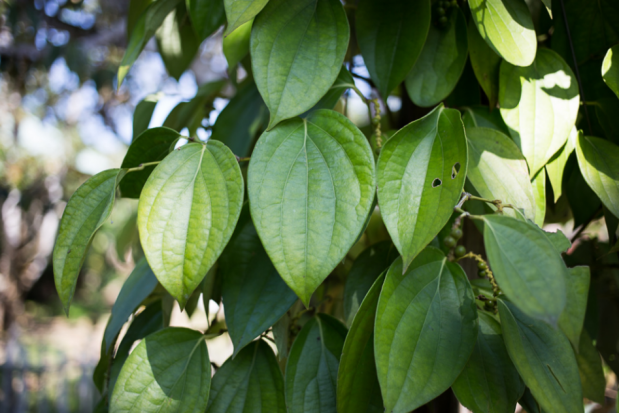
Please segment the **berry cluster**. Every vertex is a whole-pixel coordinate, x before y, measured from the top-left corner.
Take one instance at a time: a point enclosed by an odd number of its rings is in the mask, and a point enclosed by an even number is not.
[[[458,7],[457,0],[441,0],[435,2],[433,11],[434,21],[437,26],[444,28],[447,26],[449,16],[452,8]]]

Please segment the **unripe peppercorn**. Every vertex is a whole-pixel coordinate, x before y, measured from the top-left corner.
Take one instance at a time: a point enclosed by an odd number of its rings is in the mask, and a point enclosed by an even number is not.
[[[480,261],[478,262],[477,263],[478,269],[482,270],[486,270],[487,268],[487,264],[485,262],[481,261]]]
[[[449,236],[445,238],[444,238],[443,242],[445,246],[451,248],[455,246],[457,242],[453,237]]]
[[[462,245],[460,245],[456,247],[455,252],[456,257],[459,258],[465,255],[466,253],[466,248]]]
[[[453,228],[451,231],[451,237],[456,238],[454,239],[458,240],[463,237],[463,232],[460,228],[456,227],[458,228]]]

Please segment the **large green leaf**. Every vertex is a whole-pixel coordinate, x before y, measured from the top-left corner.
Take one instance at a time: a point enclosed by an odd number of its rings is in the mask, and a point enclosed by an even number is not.
[[[537,40],[533,22],[528,8],[524,0],[470,0],[469,4],[473,19],[480,35],[494,51],[509,63],[519,66],[529,66],[534,60],[537,49]]]
[[[237,93],[219,115],[213,127],[212,139],[218,140],[226,144],[234,154],[241,157],[249,156],[251,145],[260,127],[264,127],[266,120],[267,109],[254,83],[250,83],[241,87]]]
[[[404,271],[416,256],[436,235],[448,221],[461,195],[467,171],[467,143],[459,112],[453,109],[445,109],[440,105],[426,116],[409,124],[400,130],[385,143],[378,160],[377,167],[378,200],[383,219],[395,245],[403,257]]]
[[[145,337],[129,356],[122,368],[112,394],[110,405],[110,412],[204,412],[207,406],[211,379],[211,366],[205,341],[202,333],[183,328],[168,328]]]
[[[534,220],[536,209],[533,188],[529,178],[527,166],[522,154],[512,140],[497,130],[486,128],[467,128],[468,152],[469,157],[467,177],[481,197],[492,200],[499,200],[523,210],[527,218]],[[518,213],[506,208],[505,214],[516,217]]]
[[[368,291],[377,279],[391,264],[398,257],[398,253],[390,241],[383,241],[367,248],[357,257],[352,266],[346,279],[343,304],[344,304],[344,319],[347,326],[350,326],[362,302]]]
[[[472,18],[469,23],[467,33],[470,60],[475,75],[478,81],[488,98],[490,108],[495,108],[498,100],[499,90],[499,76],[500,66],[502,59],[485,41],[480,35],[476,27],[476,24]]]
[[[441,251],[432,247],[427,247],[416,258],[403,275],[403,262],[399,259],[389,269],[380,295],[375,322],[374,349],[378,376],[381,387],[386,412],[409,412],[423,405],[449,388],[465,366],[474,348],[478,331],[478,320],[474,295],[465,273],[459,265],[449,261]]]
[[[539,49],[533,65],[523,68],[503,62],[500,69],[500,84],[499,101],[502,117],[509,128],[512,137],[519,147],[528,162],[531,179],[541,169],[566,142],[575,123],[579,107],[579,91],[576,79],[571,69],[558,54],[548,49]]]
[[[548,412],[583,412],[582,392],[577,364],[570,344],[566,337],[558,330],[553,328],[542,321],[529,317],[518,309],[514,304],[500,298],[498,302],[499,313],[501,320],[502,331],[507,350],[521,377],[543,409]]]
[[[234,347],[234,355],[238,354],[240,350],[275,323],[284,315],[297,299],[296,295],[284,282],[269,259],[262,245],[250,218],[248,209],[244,208],[239,222],[240,226],[221,256],[219,266],[223,281],[222,292],[227,327]]]
[[[567,141],[563,147],[549,160],[546,166],[546,171],[553,190],[554,198],[554,203],[556,203],[562,194],[562,185],[565,167],[569,157],[574,150],[575,146],[574,142],[577,135],[577,131],[574,126]]]
[[[490,128],[498,131],[508,136],[510,135],[508,129],[501,116],[499,109],[495,108],[491,110],[487,107],[480,105],[476,105],[472,106],[469,106],[462,108],[463,112],[463,122],[466,129],[474,127]]]
[[[578,350],[575,354],[579,370],[584,397],[590,400],[604,405],[605,399],[606,379],[603,370],[601,357],[587,331],[583,330],[581,334]]]
[[[567,270],[559,253],[543,231],[533,223],[501,215],[487,215],[482,218],[484,222],[484,243],[489,262],[498,285],[508,298],[525,313],[533,317],[544,320],[555,325],[565,307],[566,301],[566,289]]]
[[[198,38],[197,40],[201,42],[215,32],[218,28],[224,24],[226,19],[223,0],[185,0],[186,8],[194,30]]]
[[[299,0],[292,2],[285,0],[271,0],[254,21],[250,44],[253,72],[257,86],[270,112],[269,130],[283,120],[294,117],[311,108],[330,88],[340,72],[349,41],[349,26],[342,4],[337,0]]]
[[[546,213],[546,173],[543,167],[533,178],[531,184],[533,189],[535,204],[535,216],[534,221],[536,225],[542,228],[543,226]]]
[[[223,39],[223,44],[222,46],[224,54],[228,63],[229,73],[249,54],[251,31],[253,23],[253,18],[239,27],[229,35]]]
[[[580,132],[576,141],[576,152],[580,170],[585,180],[589,186],[596,194],[602,202],[605,207],[617,217],[619,217],[619,165],[618,146],[608,141],[599,138],[587,136]]]
[[[129,40],[134,28],[136,23],[141,15],[144,11],[154,0],[130,0],[127,12],[127,19],[126,30],[127,40]]]
[[[144,163],[159,161],[163,160],[173,149],[175,144],[182,136],[177,132],[171,129],[164,127],[158,127],[156,128],[148,129],[137,137],[130,146],[121,165],[121,168],[134,168],[139,166]],[[139,198],[145,183],[156,166],[145,166],[141,171],[132,171],[121,180],[119,186],[122,197],[129,198]]]
[[[248,176],[248,189],[252,218],[266,250],[280,275],[307,306],[313,292],[342,259],[358,237],[366,222],[374,197],[375,181],[374,158],[367,140],[352,122],[337,112],[326,110],[318,110],[310,114],[307,119],[293,119],[262,135],[257,143],[250,161]]]
[[[325,314],[319,314],[306,323],[292,345],[286,367],[285,384],[286,405],[289,412],[336,412],[336,387],[339,362],[347,331],[345,327],[337,320]]]
[[[161,96],[160,94],[152,94],[148,95],[137,104],[134,110],[133,121],[133,132],[132,130],[133,137],[132,141],[136,139],[141,134],[148,129],[155,108]]]
[[[180,2],[177,6],[165,19],[155,35],[159,52],[169,75],[178,81],[182,74],[186,71],[196,55],[200,46],[200,42],[187,17],[187,11],[184,3]]]
[[[385,272],[374,281],[363,300],[355,317],[345,340],[338,372],[337,395],[337,407],[339,413],[350,412],[384,412],[380,386],[378,380],[374,357],[374,328],[375,316],[380,293],[385,277]]]
[[[228,412],[247,413],[282,413],[286,412],[283,377],[277,360],[270,346],[262,340],[257,340],[244,348],[235,358],[231,357],[218,369],[213,378],[207,412],[220,413]]]
[[[609,49],[603,61],[602,71],[602,75],[604,80],[610,88],[615,93],[618,98],[619,94],[619,75],[618,52],[619,54],[618,44]]]
[[[150,266],[160,282],[173,297],[178,300],[182,308],[218,257],[231,236],[240,213],[243,200],[243,178],[235,156],[219,141],[210,141],[205,145],[197,143],[188,144],[173,152],[160,163],[149,177],[141,194],[138,209],[138,225],[141,243]]]
[[[507,352],[502,335],[500,323],[488,314],[479,310],[479,330],[475,348],[466,366],[452,386],[454,392],[461,404],[476,413],[494,412],[492,413],[515,412],[516,405],[525,390],[525,386],[511,360]]]
[[[373,0],[361,0],[358,5],[356,15],[356,32],[359,45],[365,64],[372,79],[377,86],[379,92],[383,98],[387,100],[388,94],[403,81],[415,63],[422,51],[429,30],[431,18],[430,0],[415,0],[407,1],[391,0],[378,2]]]
[[[147,43],[160,27],[166,18],[177,6],[182,0],[158,0],[151,3],[144,11],[137,20],[134,26],[118,70],[117,76],[118,80],[117,82],[119,89],[129,70],[136,60]]]
[[[567,292],[567,305],[558,322],[560,328],[572,343],[575,349],[579,349],[579,347],[586,311],[590,281],[590,269],[586,266],[581,266],[568,269],[566,282]]]
[[[230,35],[234,30],[255,17],[265,6],[269,0],[224,0],[224,4],[227,21],[227,25],[224,36]]]
[[[116,188],[120,179],[124,176],[125,171],[118,169],[110,169],[97,174],[89,179],[76,190],[69,200],[62,216],[53,253],[53,268],[55,285],[64,308],[67,313],[75,290],[78,276],[95,233],[100,228],[110,215],[116,195]]]
[[[123,285],[112,308],[112,312],[104,333],[105,351],[109,351],[121,329],[131,315],[136,309],[153,291],[158,283],[146,260],[144,258],[136,264],[136,266]]]
[[[313,107],[310,111],[320,109],[334,109],[344,92],[351,88],[355,87],[355,83],[351,74],[344,65],[343,65],[334,83],[322,98]]]
[[[441,28],[431,24],[422,52],[409,73],[406,80],[406,88],[409,96],[416,105],[424,107],[434,106],[446,98],[453,90],[459,81],[467,60],[468,51],[467,34],[467,24],[464,16],[460,9],[456,8],[451,12],[447,28]],[[376,3],[381,8],[385,7],[380,3]]]

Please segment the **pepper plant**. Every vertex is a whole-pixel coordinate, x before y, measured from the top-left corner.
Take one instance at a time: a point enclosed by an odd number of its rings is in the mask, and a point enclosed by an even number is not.
[[[354,1],[324,0],[130,0],[131,33],[118,72],[119,86],[152,35],[170,75],[177,78],[189,67],[201,42],[224,26],[223,50],[229,64],[229,77],[202,85],[194,98],[174,108],[162,127],[147,129],[156,102],[149,98],[137,105],[134,118],[134,139],[121,166],[92,176],[71,197],[64,212],[54,253],[55,283],[67,313],[83,262],[94,233],[109,217],[117,196],[138,199],[137,227],[144,256],[122,287],[105,332],[94,380],[103,394],[98,409],[111,411],[366,412],[410,412],[426,405],[433,410],[450,389],[463,406],[476,412],[513,412],[519,402],[527,411],[583,412],[585,400],[606,404],[604,370],[618,373],[618,2],[614,0],[364,0]],[[223,304],[225,318],[212,320],[204,332],[168,325],[173,302],[191,314],[199,298]],[[211,363],[206,341],[227,333],[235,352],[221,367]],[[370,125],[361,127],[348,118],[352,98],[367,104]],[[207,123],[216,97],[230,100],[213,125]],[[599,238],[584,237],[586,227],[605,223]],[[564,231],[547,232],[542,226],[555,223]],[[208,139],[197,139],[197,130],[208,131]]]

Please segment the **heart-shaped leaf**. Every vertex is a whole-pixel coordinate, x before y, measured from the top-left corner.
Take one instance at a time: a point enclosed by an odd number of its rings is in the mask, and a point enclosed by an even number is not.
[[[500,88],[499,97],[500,111],[514,141],[518,145],[528,162],[531,179],[562,147],[568,138],[577,118],[579,106],[579,90],[576,79],[571,69],[558,54],[549,49],[541,49],[537,52],[534,64],[525,68],[514,66],[507,62],[503,62],[500,69]]]
[[[164,127],[159,127],[148,129],[137,137],[130,146],[121,165],[122,168],[135,168],[140,166],[141,164],[163,160],[174,148],[174,144],[182,137],[179,133],[171,129]],[[145,183],[156,166],[152,165],[146,166],[140,171],[133,171],[121,180],[119,187],[123,198],[139,198]]]
[[[475,21],[472,19],[469,23],[467,32],[467,36],[470,60],[475,76],[488,98],[490,108],[495,108],[498,100],[499,90],[499,76],[500,66],[502,59],[485,41],[477,30]]]
[[[337,112],[326,110],[313,111],[307,119],[293,119],[263,134],[257,143],[250,161],[248,176],[248,190],[252,218],[257,231],[270,258],[283,279],[307,306],[315,290],[342,259],[357,239],[366,222],[374,197],[375,175],[372,151],[365,137],[352,122]]]
[[[284,392],[284,380],[277,360],[270,346],[262,340],[258,340],[246,346],[236,357],[229,358],[216,372],[212,380],[211,390],[207,412],[220,413],[230,412],[245,413],[286,413],[286,408]]]
[[[416,105],[424,107],[434,106],[446,98],[456,86],[464,69],[468,54],[467,31],[467,24],[464,16],[460,9],[456,8],[451,12],[447,29],[431,25],[422,51],[418,59],[408,75],[406,81],[406,88],[409,96]],[[378,3],[379,7],[384,7]]]
[[[210,141],[205,145],[194,142],[174,151],[157,166],[145,184],[138,207],[138,225],[141,243],[150,266],[160,282],[172,296],[178,300],[182,308],[221,253],[231,236],[239,216],[243,201],[243,178],[236,158],[225,145],[217,141]]]
[[[402,256],[405,270],[416,256],[439,232],[448,221],[461,195],[467,170],[467,143],[459,111],[452,109],[445,109],[440,105],[426,116],[407,125],[390,138],[382,148],[377,165],[378,200],[383,219],[395,245]]]
[[[208,403],[211,378],[211,366],[204,336],[199,332],[183,328],[168,328],[148,336],[137,346],[123,365],[110,400],[110,412],[204,412]]]
[[[238,354],[240,350],[275,323],[284,315],[297,299],[296,295],[284,282],[269,259],[251,222],[248,208],[244,208],[239,221],[239,228],[222,254],[219,263],[219,270],[223,278],[222,292],[226,322],[234,348],[234,355]]]
[[[524,0],[470,0],[469,5],[473,19],[480,35],[494,51],[509,63],[519,66],[529,66],[534,60],[537,49],[537,37],[529,10]]]
[[[566,282],[567,292],[567,305],[558,322],[560,328],[571,342],[574,348],[578,350],[581,338],[588,300],[588,296],[590,284],[590,268],[586,266],[580,266],[568,269]]]
[[[555,326],[566,304],[566,288],[567,270],[559,253],[547,237],[544,231],[532,223],[501,215],[481,216],[484,223],[484,243],[489,262],[495,278],[500,288],[510,300],[524,312],[532,317],[544,320]]]
[[[406,1],[392,0],[379,2],[372,0],[361,0],[359,4],[355,15],[357,40],[366,66],[371,77],[383,98],[387,99],[390,92],[403,81],[415,63],[422,51],[429,30],[431,18],[430,0],[416,0]]]
[[[217,30],[221,26],[225,23],[226,19],[224,7],[224,2],[221,0],[185,0],[187,13],[191,22],[191,25],[197,36],[199,44]]]
[[[403,262],[399,259],[389,269],[380,295],[375,322],[374,349],[378,376],[386,412],[410,412],[438,396],[451,386],[465,366],[474,347],[478,331],[477,314],[473,292],[464,272],[459,265],[448,261],[442,251],[428,246],[416,258],[403,275]]]
[[[618,44],[609,49],[603,61],[602,70],[602,75],[605,82],[609,87],[616,95],[618,98],[619,94],[619,70],[618,55],[619,51]]]
[[[562,186],[564,171],[567,162],[575,147],[574,143],[577,136],[577,130],[573,127],[570,136],[565,144],[548,162],[545,167],[549,181],[553,190],[554,198],[554,203],[556,203],[562,194]]]
[[[487,128],[467,128],[468,152],[469,157],[467,178],[481,197],[491,200],[499,200],[523,210],[526,217],[533,221],[535,217],[535,203],[533,189],[528,173],[527,164],[519,150],[512,140],[499,131]],[[519,214],[510,209],[506,209],[504,213],[513,216]]]
[[[576,151],[579,167],[585,180],[589,186],[597,195],[607,209],[617,217],[619,217],[619,165],[618,146],[608,141],[594,137],[586,136],[580,131],[576,143]]]
[[[270,129],[283,120],[291,118],[303,113],[316,104],[332,85],[340,72],[349,41],[349,26],[342,4],[337,0],[300,0],[292,2],[285,0],[271,0],[254,21],[250,44],[253,72],[257,86],[271,114],[268,128]]]
[[[374,324],[378,300],[385,277],[384,272],[374,282],[363,300],[355,317],[345,340],[338,372],[337,395],[337,407],[339,413],[372,412],[384,412],[380,386],[378,380],[374,357]]]
[[[521,377],[545,412],[583,412],[583,400],[577,364],[570,344],[563,333],[542,321],[529,317],[513,304],[500,298],[498,302],[499,313],[501,320],[502,331],[507,350]]]
[[[226,14],[227,25],[224,36],[230,35],[234,30],[255,17],[265,6],[269,0],[224,0],[224,6]]]
[[[110,216],[115,199],[118,182],[123,178],[125,171],[118,169],[110,169],[97,174],[90,178],[79,187],[69,200],[62,216],[53,253],[53,265],[55,285],[65,311],[68,315],[69,308],[75,289],[78,276],[93,238],[96,232]]]
[[[476,345],[472,354],[463,371],[454,383],[452,389],[460,402],[470,410],[477,413],[494,412],[515,412],[516,406],[524,391],[525,386],[511,360],[505,346],[500,324],[489,314],[479,311],[479,330]]]
[[[307,322],[296,338],[291,348],[286,367],[285,385],[287,412],[336,412],[336,387],[339,362],[347,330],[339,321],[325,314],[319,314]]]

